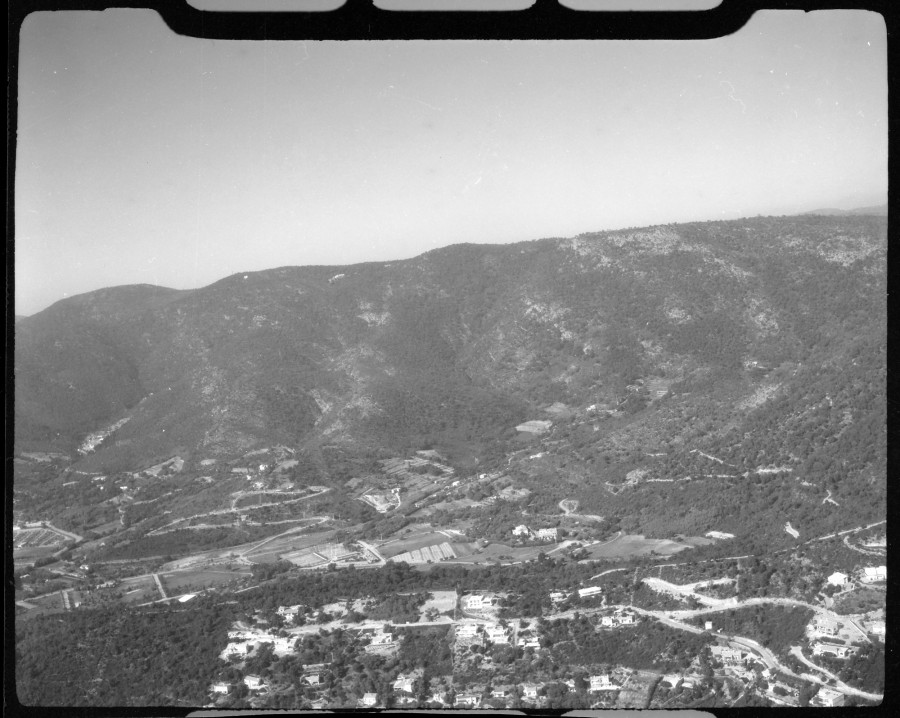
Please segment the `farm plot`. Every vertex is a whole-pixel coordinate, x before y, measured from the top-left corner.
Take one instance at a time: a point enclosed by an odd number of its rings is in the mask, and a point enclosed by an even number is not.
[[[391,560],[398,562],[404,562],[412,564],[435,562],[449,559],[456,558],[456,554],[449,542],[444,541],[440,544],[429,546],[395,555]]]
[[[444,534],[433,531],[427,531],[391,541],[379,546],[379,552],[388,559],[399,554],[443,543],[448,541],[448,537]]]
[[[653,554],[666,555],[671,555],[690,547],[686,544],[666,539],[648,539],[641,535],[623,535],[604,543],[586,547],[589,559],[604,558],[623,558],[633,556]]]
[[[171,595],[176,595],[190,589],[190,590],[225,585],[246,576],[251,575],[247,572],[208,570],[198,570],[194,571],[182,571],[159,575],[164,583],[167,593]]]
[[[35,548],[59,545],[63,543],[64,537],[52,530],[47,528],[39,528],[29,529],[13,530],[13,549]]]
[[[506,563],[516,563],[536,559],[540,553],[547,551],[552,545],[525,547],[513,547],[505,544],[491,543],[469,555],[461,556],[455,560],[461,563],[478,563],[499,561]]]
[[[287,560],[299,566],[310,567],[335,561],[340,561],[348,559],[357,555],[358,551],[346,548],[341,543],[320,543],[287,552],[279,552],[274,559],[270,559],[271,552],[254,556],[250,560],[257,563],[263,563],[272,560]]]
[[[329,538],[334,535],[334,531],[326,531],[306,534],[298,533],[291,533],[273,538],[263,542],[236,547],[230,550],[241,554],[246,558],[256,563],[265,563],[277,561],[281,556],[289,553],[311,548],[319,544],[327,543]]]

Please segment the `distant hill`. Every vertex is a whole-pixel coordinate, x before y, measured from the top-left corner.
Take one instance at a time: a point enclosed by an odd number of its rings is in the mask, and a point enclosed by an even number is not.
[[[668,225],[501,245],[458,244],[406,260],[339,267],[288,267],[232,275],[201,289],[182,291],[144,285],[117,287],[66,299],[16,324],[16,449],[57,449],[72,453],[87,434],[125,418],[129,421],[80,463],[85,470],[112,471],[172,456],[236,456],[255,447],[283,443],[292,446],[340,445],[355,450],[469,446],[478,454],[493,442],[515,436],[515,425],[539,417],[547,404],[620,406],[637,420],[652,420],[646,397],[632,388],[645,384],[682,393],[698,406],[716,392],[737,396],[766,388],[766,372],[781,366],[859,366],[859,381],[876,392],[884,383],[886,221],[881,216],[806,216]],[[678,445],[678,422],[652,429],[652,443]],[[739,426],[746,411],[737,409],[721,426]]]
[[[833,208],[819,209],[803,213],[805,215],[840,216],[872,215],[879,216],[887,216],[888,212],[888,205],[886,204],[863,207],[847,210],[837,209]]]

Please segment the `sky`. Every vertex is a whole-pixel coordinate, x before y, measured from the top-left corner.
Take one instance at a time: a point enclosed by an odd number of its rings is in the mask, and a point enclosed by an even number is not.
[[[824,207],[853,208],[887,201],[887,70],[885,25],[879,15],[863,11],[764,11],[733,36],[703,41],[528,41],[252,42],[205,40],[177,36],[150,10],[113,9],[102,12],[38,12],[28,16],[21,30],[15,199],[15,313],[30,315],[65,297],[113,285],[145,283],[185,289],[204,286],[230,274],[282,266],[395,260],[459,242],[501,243],[663,223],[797,212]]]

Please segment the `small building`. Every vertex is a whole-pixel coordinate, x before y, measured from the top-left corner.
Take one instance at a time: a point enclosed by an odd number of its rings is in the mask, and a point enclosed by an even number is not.
[[[393,683],[393,689],[395,692],[412,694],[413,690],[414,678],[409,676],[405,676],[401,674]]]
[[[878,566],[876,567],[865,567],[861,579],[864,583],[872,583],[882,581],[886,581],[886,566]]]
[[[711,654],[716,658],[720,660],[725,664],[739,664],[743,659],[743,653],[739,650],[733,648],[722,646],[711,646],[710,649]]]
[[[705,621],[704,628],[707,631],[712,631],[713,629],[713,622],[711,621]]]
[[[481,695],[474,693],[463,693],[457,695],[455,699],[454,705],[459,706],[475,707],[479,705],[481,700]]]
[[[611,681],[609,674],[602,674],[595,676],[591,676],[589,680],[590,686],[589,690],[592,692],[601,691],[618,690],[619,686]]]
[[[376,646],[383,645],[391,645],[393,642],[393,635],[389,633],[379,632],[374,634],[373,634],[370,645]]]
[[[457,624],[455,631],[456,638],[474,638],[477,634],[479,626],[475,624]]]
[[[543,528],[536,531],[536,536],[539,540],[546,541],[557,541],[558,537],[558,532],[556,528]]]
[[[601,619],[601,626],[608,627],[615,627],[617,624],[617,622],[613,616],[603,616]]]
[[[509,636],[507,630],[501,626],[497,625],[491,625],[486,628],[485,632],[488,641],[500,645],[509,643]]]
[[[249,675],[244,677],[243,681],[247,688],[252,691],[259,690],[265,687],[265,683],[263,679],[256,675]]]
[[[812,650],[813,655],[831,655],[840,659],[846,659],[856,651],[853,647],[842,644],[836,644],[819,642],[813,645]]]
[[[815,630],[819,635],[836,636],[840,631],[840,623],[837,621],[827,616],[818,615],[815,624]]]
[[[617,618],[619,625],[635,625],[635,616],[630,613],[620,613]]]
[[[869,624],[869,632],[882,640],[884,640],[885,635],[885,621],[881,620],[882,621],[874,621]]]
[[[533,700],[537,699],[538,695],[538,691],[541,686],[537,684],[527,683],[522,685],[522,694],[525,699]]]
[[[513,536],[529,536],[532,534],[531,530],[528,526],[524,525],[518,525],[513,530]]]
[[[538,638],[534,637],[527,638],[522,644],[522,648],[531,648],[536,649],[540,648],[540,643]]]
[[[320,685],[321,681],[319,673],[311,673],[304,676],[303,675],[303,679],[308,685],[312,686],[316,686]]]
[[[602,593],[603,588],[599,587],[586,587],[578,590],[578,594],[580,598],[584,598]]]
[[[849,579],[848,575],[840,572],[836,572],[827,577],[827,584],[834,586],[842,586],[846,585]]]
[[[844,705],[845,697],[843,694],[831,688],[824,686],[822,686],[817,693],[814,699],[815,702],[827,707],[839,707]]]
[[[552,602],[556,603],[564,601],[568,598],[568,593],[560,591],[553,591],[548,595]]]
[[[230,684],[223,682],[216,682],[211,685],[209,689],[209,693],[220,694],[227,694],[230,690],[231,687]]]
[[[475,594],[464,597],[464,605],[466,610],[474,610],[478,611],[483,610],[491,605],[491,601],[481,594]]]
[[[301,603],[296,605],[288,606],[280,606],[276,611],[276,613],[286,619],[291,619],[295,618],[297,614],[303,611],[305,607]]]
[[[367,692],[361,697],[360,702],[361,706],[366,707],[374,707],[377,703],[377,693],[371,692]]]

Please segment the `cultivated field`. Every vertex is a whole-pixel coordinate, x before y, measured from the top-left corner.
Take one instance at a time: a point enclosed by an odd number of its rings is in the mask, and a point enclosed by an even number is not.
[[[428,531],[430,532],[417,534],[388,542],[378,547],[381,554],[386,558],[390,558],[400,554],[447,542],[449,538],[444,534],[433,531]]]
[[[434,562],[454,558],[456,558],[456,554],[450,544],[446,541],[439,544],[425,547],[396,555],[391,560],[399,562],[404,562],[412,564]]]
[[[540,553],[549,550],[553,546],[514,547],[504,544],[492,543],[481,549],[475,549],[479,552],[464,555],[458,551],[459,556],[453,562],[462,563],[480,563],[500,561],[510,562],[521,562],[536,559]],[[473,546],[472,544],[461,544],[466,547]],[[460,544],[451,544],[455,549]]]
[[[48,528],[25,528],[25,529],[13,529],[13,549],[19,549],[36,548],[40,547],[61,545],[65,538],[60,534]]]
[[[247,571],[242,572],[211,569],[207,570],[190,570],[164,574],[159,574],[168,595],[177,595],[189,590],[197,590],[214,586],[224,585],[250,575]]]
[[[671,555],[689,547],[688,543],[681,543],[667,539],[648,539],[641,535],[624,535],[607,542],[592,546],[586,547],[589,559],[606,558],[624,558],[655,553],[661,555]]]

